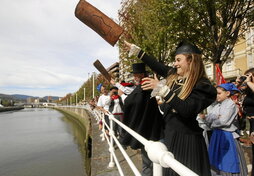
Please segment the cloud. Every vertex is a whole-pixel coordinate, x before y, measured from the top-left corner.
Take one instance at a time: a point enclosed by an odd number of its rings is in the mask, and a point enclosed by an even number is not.
[[[0,93],[15,93],[42,96],[50,94],[63,96],[70,92],[75,92],[83,83],[87,78],[87,74],[97,70],[92,65],[96,59],[100,59],[108,67],[118,60],[118,48],[110,45],[105,41],[96,33],[77,19],[74,15],[75,8],[78,2],[73,0],[64,1],[60,0],[22,0],[24,1],[15,0],[11,1],[7,0],[2,0],[0,8],[0,19],[1,23],[0,34]],[[89,2],[110,17],[117,20],[117,12],[120,7],[120,0],[114,0],[107,1],[101,0],[90,0]]]

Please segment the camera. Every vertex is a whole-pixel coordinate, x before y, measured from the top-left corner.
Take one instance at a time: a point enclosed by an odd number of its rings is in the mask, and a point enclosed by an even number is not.
[[[240,76],[242,77],[239,77],[239,81],[237,82],[242,83],[246,80],[247,77],[245,76]]]

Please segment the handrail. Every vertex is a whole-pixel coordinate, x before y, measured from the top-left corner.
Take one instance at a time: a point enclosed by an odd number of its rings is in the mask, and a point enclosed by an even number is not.
[[[86,108],[84,108],[90,111],[94,115],[96,120],[102,120],[103,122],[103,128],[102,130],[104,135],[102,136],[106,136],[107,141],[110,147],[109,146],[110,156],[110,160],[109,167],[114,167],[114,162],[115,161],[119,172],[121,176],[123,175],[123,173],[118,160],[115,154],[113,145],[113,141],[116,141],[115,142],[122,153],[127,162],[131,168],[135,175],[140,176],[141,174],[133,163],[128,155],[121,145],[120,143],[114,134],[113,127],[113,121],[123,128],[126,131],[139,141],[139,142],[143,144],[146,151],[150,160],[153,162],[153,175],[156,176],[161,176],[162,174],[162,167],[166,168],[170,168],[172,169],[181,176],[199,176],[187,167],[175,159],[172,153],[168,151],[166,145],[158,141],[151,141],[146,139],[142,136],[140,135],[118,120],[114,118],[114,116],[110,113],[106,114],[109,116],[110,123],[109,127],[105,122],[104,118],[102,117],[102,113],[97,113],[96,111],[98,110],[93,110]],[[109,130],[110,140],[106,134],[104,125]]]
[[[187,167],[175,159],[172,153],[168,151],[166,146],[162,143],[161,142],[149,141],[142,136],[140,135],[118,120],[114,118],[114,116],[110,113],[108,113],[109,119],[110,121],[114,121],[126,131],[139,141],[141,143],[145,146],[145,151],[146,149],[149,158],[152,162],[160,165],[167,168],[169,167],[171,168],[177,173],[181,176],[197,176],[197,174],[195,173]],[[114,135],[114,131],[107,127],[109,129],[111,137],[112,136],[114,136],[114,140],[116,139]],[[154,169],[154,176],[158,174]]]
[[[149,141],[122,123],[118,120],[114,118],[112,114],[110,114],[108,118],[114,121],[123,128],[130,134],[134,137],[145,146],[145,151],[146,149],[149,159],[154,163],[159,164],[164,167],[170,167],[177,173],[182,176],[197,176],[197,174],[195,173],[187,167],[182,164],[175,159],[174,158],[173,154],[167,150],[167,148],[163,143],[159,142]]]
[[[136,176],[141,176],[140,172],[138,170],[128,155],[126,151],[125,151],[120,143],[116,137],[115,137],[113,129],[112,131],[111,129],[109,135],[110,133],[110,137],[111,135],[114,139],[114,140],[121,151],[124,157],[131,168],[133,172]],[[106,124],[104,118],[103,121],[106,127],[109,129],[109,126]],[[110,140],[109,142],[108,138],[106,134],[106,138],[108,142],[108,144],[110,144]],[[114,149],[113,147],[112,152]]]

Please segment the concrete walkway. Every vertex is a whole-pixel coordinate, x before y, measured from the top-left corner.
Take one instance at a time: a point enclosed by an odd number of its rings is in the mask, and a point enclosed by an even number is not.
[[[252,160],[252,156],[251,152],[252,152],[251,146],[246,146],[242,144],[242,148],[244,152],[244,155],[245,157],[248,170],[248,176],[251,176],[251,172],[252,166],[251,162]]]
[[[108,167],[110,160],[110,156],[108,144],[106,140],[102,141],[100,136],[102,132],[98,129],[98,125],[93,117],[92,118],[92,142],[93,148],[92,146],[91,171],[91,175],[94,176],[118,176],[120,175],[118,171],[116,166],[112,168],[108,168]],[[135,175],[134,174],[128,164],[122,155],[119,149],[116,147],[115,151],[118,159],[123,170],[124,175],[129,176]],[[138,169],[140,172],[141,170],[141,158],[140,151],[138,150],[133,150],[128,147],[126,151],[127,151],[128,155],[131,159]]]

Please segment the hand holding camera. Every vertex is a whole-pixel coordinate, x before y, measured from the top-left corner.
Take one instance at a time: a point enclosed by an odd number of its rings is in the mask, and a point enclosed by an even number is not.
[[[242,83],[246,80],[246,76],[244,75],[238,78],[238,83]]]
[[[252,79],[253,75],[251,73],[247,73],[249,74],[246,74],[246,78],[245,82],[247,83],[248,82],[252,82],[253,80]]]
[[[247,73],[239,78],[237,78],[237,83],[239,88],[243,93],[246,89],[247,88],[249,87],[254,93],[254,84],[253,80],[254,82],[254,77],[252,73],[248,72]]]
[[[245,75],[244,75],[238,78],[238,83],[248,82],[252,82],[252,74],[250,73]]]

